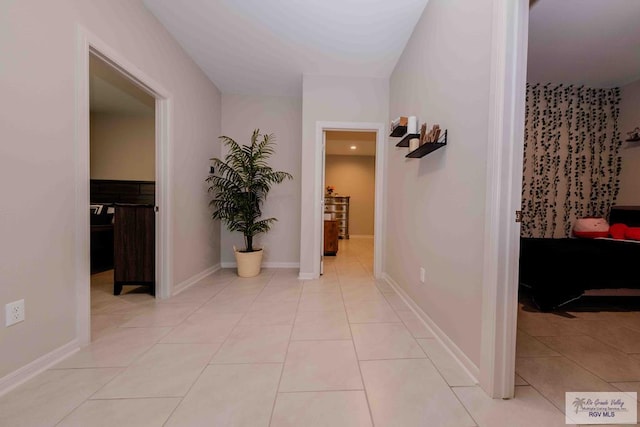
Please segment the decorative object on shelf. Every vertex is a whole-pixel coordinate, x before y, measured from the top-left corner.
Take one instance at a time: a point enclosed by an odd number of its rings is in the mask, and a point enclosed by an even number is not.
[[[335,190],[336,189],[332,186],[330,185],[326,187],[326,193],[328,196],[332,196],[332,195]]]
[[[433,143],[438,141],[441,132],[440,128],[438,124],[434,124],[430,131],[426,133],[424,143]]]
[[[408,118],[407,133],[413,134],[417,133],[418,126],[417,117],[415,116],[409,116]]]
[[[390,136],[394,137],[398,137],[403,135],[407,132],[408,118],[409,117],[403,116],[393,119],[390,125],[391,132]]]
[[[640,141],[640,127],[636,127],[633,131],[627,133],[628,135],[628,139],[625,141],[632,142]]]
[[[425,123],[423,123],[420,130],[419,145],[421,145],[425,143],[426,141],[426,132],[427,124]]]
[[[261,219],[261,208],[272,185],[281,183],[286,179],[293,179],[292,175],[286,172],[273,170],[267,163],[274,151],[274,134],[262,135],[257,128],[252,133],[250,145],[240,145],[230,137],[224,136],[219,137],[229,150],[223,160],[212,158],[212,163],[218,171],[218,175],[211,175],[205,180],[211,185],[207,190],[214,195],[210,203],[214,210],[211,218],[223,221],[231,232],[236,231],[243,232],[246,247],[242,250],[237,250],[234,246],[239,277],[251,277],[259,274],[263,249],[253,249],[253,236],[268,232],[276,218]]]
[[[413,151],[417,149],[420,145],[420,139],[418,138],[411,138],[409,141],[409,151]]]

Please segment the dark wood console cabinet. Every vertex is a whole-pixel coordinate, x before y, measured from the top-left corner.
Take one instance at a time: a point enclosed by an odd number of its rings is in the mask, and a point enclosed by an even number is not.
[[[324,220],[324,255],[336,255],[338,248],[338,244],[339,228],[337,220]]]
[[[138,205],[116,204],[115,209],[114,234],[114,295],[120,295],[123,285],[147,285],[151,287],[151,293],[155,296],[155,211],[153,205]]]

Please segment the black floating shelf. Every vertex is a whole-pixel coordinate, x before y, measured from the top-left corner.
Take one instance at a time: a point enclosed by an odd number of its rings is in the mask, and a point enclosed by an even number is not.
[[[404,157],[411,158],[420,158],[448,144],[444,143],[425,143],[417,149],[409,153]]]
[[[447,145],[447,129],[444,133],[438,142],[433,142],[431,143],[427,142],[420,146],[415,150],[408,153],[405,157],[410,158],[420,158],[434,151]]]
[[[398,127],[394,128],[390,135],[392,137],[399,137],[405,135],[405,134],[407,131],[407,126],[396,126]]]
[[[421,134],[415,134],[411,133],[413,134],[406,134],[396,145],[396,147],[409,147],[409,140],[413,138],[419,138]]]

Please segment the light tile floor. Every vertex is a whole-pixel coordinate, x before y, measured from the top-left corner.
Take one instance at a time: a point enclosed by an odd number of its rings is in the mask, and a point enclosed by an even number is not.
[[[96,275],[92,291],[92,344],[0,398],[0,426],[47,426],[332,426],[451,426],[516,427],[564,425],[564,416],[557,407],[552,375],[561,375],[566,369],[578,371],[591,361],[577,354],[557,355],[567,350],[563,342],[541,341],[523,334],[519,340],[534,358],[521,353],[516,398],[508,401],[490,399],[449,355],[428,329],[389,286],[372,278],[372,239],[341,240],[337,257],[326,257],[325,274],[320,280],[299,281],[295,270],[264,270],[257,278],[239,279],[233,270],[221,270],[169,300],[156,301],[141,288],[125,288],[125,294],[113,297],[109,272]],[[616,371],[609,372],[612,384],[594,375],[579,377],[584,384],[636,389],[639,383],[620,383]],[[525,364],[546,359],[555,362],[549,369]],[[545,322],[530,320],[530,327],[545,331]],[[589,340],[574,342],[582,348],[593,345]],[[636,319],[629,319],[629,330],[633,330]]]
[[[523,295],[519,306],[516,354],[517,384],[529,384],[557,408],[564,411],[566,391],[622,391],[637,392],[640,398],[640,312],[637,297],[584,297],[553,312],[541,312],[536,309],[527,296]]]

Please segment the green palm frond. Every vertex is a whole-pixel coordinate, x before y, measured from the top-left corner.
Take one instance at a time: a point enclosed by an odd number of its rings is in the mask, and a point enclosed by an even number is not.
[[[286,172],[273,170],[269,165],[269,160],[275,152],[275,136],[271,134],[261,134],[259,129],[255,129],[252,134],[249,145],[241,145],[227,135],[218,137],[226,147],[227,152],[223,160],[216,158],[211,159],[216,174],[210,175],[205,181],[210,184],[208,191],[214,195],[209,204],[213,209],[212,218],[220,220],[226,224],[228,230],[242,232],[247,243],[247,251],[252,251],[252,239],[255,235],[268,232],[277,218],[260,219],[262,213],[261,208],[272,186],[281,183],[286,179],[293,179],[292,175]]]

